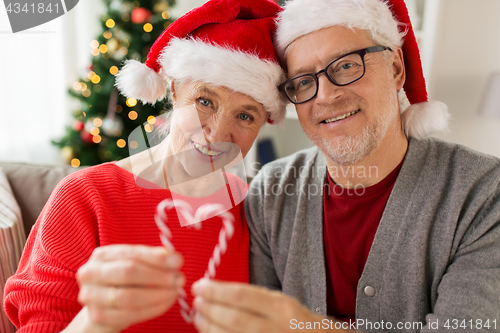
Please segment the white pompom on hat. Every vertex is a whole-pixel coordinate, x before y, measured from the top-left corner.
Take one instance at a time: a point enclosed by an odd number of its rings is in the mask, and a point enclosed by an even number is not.
[[[281,123],[285,118],[287,102],[277,87],[286,78],[278,57],[273,44],[273,36],[276,26],[275,20],[282,7],[269,0],[211,0],[176,20],[160,35],[151,48],[145,65],[136,60],[128,60],[116,76],[116,85],[124,96],[136,98],[145,103],[154,103],[165,98],[168,84],[173,80],[181,82],[197,81],[225,87],[248,95],[264,106],[269,113],[268,122],[273,123]]]
[[[297,39],[307,34],[327,27],[340,26],[365,30],[374,41],[390,48],[402,47],[404,57],[406,73],[406,81],[404,85],[404,92],[400,91],[400,106],[403,130],[408,137],[424,138],[432,134],[448,131],[448,125],[450,117],[447,106],[441,102],[429,102],[421,62],[420,53],[406,5],[403,0],[292,0],[287,2],[278,19],[276,46],[278,53],[282,60],[285,58],[288,47]]]

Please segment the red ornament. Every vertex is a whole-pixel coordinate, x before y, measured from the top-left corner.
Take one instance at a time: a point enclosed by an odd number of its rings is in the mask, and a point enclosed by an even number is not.
[[[85,126],[83,122],[79,120],[76,120],[73,125],[73,129],[78,132],[82,131],[84,129],[84,125]]]
[[[83,141],[87,143],[94,143],[92,139],[93,136],[88,132],[86,131],[82,131],[80,135]]]
[[[135,24],[141,24],[147,21],[151,18],[152,14],[152,12],[146,8],[138,7],[139,8],[134,8],[131,13],[131,21]]]

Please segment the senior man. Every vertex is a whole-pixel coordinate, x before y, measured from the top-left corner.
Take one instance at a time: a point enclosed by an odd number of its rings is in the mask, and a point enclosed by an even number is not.
[[[287,3],[278,23],[277,48],[286,65],[288,79],[280,87],[296,108],[301,125],[316,147],[266,165],[252,183],[246,208],[251,235],[251,278],[254,283],[268,288],[202,281],[193,287],[198,311],[197,324],[202,332],[284,332],[299,329],[381,331],[444,332],[499,331],[500,324],[500,161],[461,146],[426,137],[447,127],[448,115],[445,104],[428,101],[417,45],[403,0],[294,0]]]

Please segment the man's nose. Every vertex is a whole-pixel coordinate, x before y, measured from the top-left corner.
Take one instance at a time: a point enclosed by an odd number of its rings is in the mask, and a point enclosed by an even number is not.
[[[324,73],[318,76],[318,89],[315,103],[327,105],[332,103],[343,95],[344,91],[344,87],[338,86],[332,83]]]

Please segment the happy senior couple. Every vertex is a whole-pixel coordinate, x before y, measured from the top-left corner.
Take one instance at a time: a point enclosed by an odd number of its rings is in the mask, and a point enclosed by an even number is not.
[[[291,0],[283,8],[268,0],[211,0],[171,24],[152,46],[145,65],[131,59],[118,75],[117,86],[127,96],[154,103],[170,90],[174,105],[169,117],[169,135],[150,154],[171,158],[154,166],[149,173],[151,183],[165,186],[139,187],[130,159],[89,168],[69,176],[58,185],[31,232],[18,271],[6,284],[5,310],[20,332],[287,332],[303,328],[308,330],[413,331],[458,331],[497,330],[500,323],[500,160],[427,136],[447,128],[448,114],[443,103],[428,101],[416,42],[404,0]],[[251,183],[244,205],[237,202],[228,210],[235,216],[234,234],[217,270],[216,280],[200,280],[223,223],[215,217],[205,220],[199,233],[180,228],[175,211],[168,214],[175,252],[163,249],[154,220],[156,205],[171,194],[175,184],[188,182],[211,200],[220,192],[203,166],[218,170],[239,154],[244,158],[265,122],[279,124],[284,118],[286,100],[294,103],[303,130],[316,146],[266,165]],[[193,325],[183,321],[176,299],[181,288],[187,288],[187,302],[194,305]],[[344,167],[378,169],[367,177],[329,172]],[[349,188],[348,184],[362,184],[366,191],[354,197],[335,192],[334,188]],[[269,194],[274,186],[295,189],[287,193]],[[326,190],[313,195],[306,190],[312,185]]]

